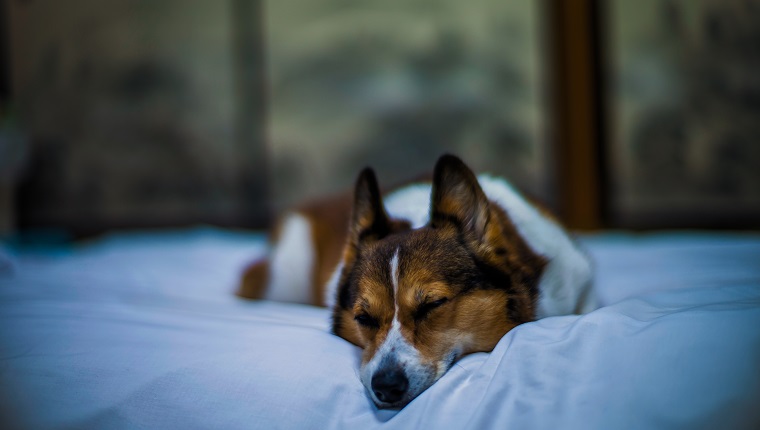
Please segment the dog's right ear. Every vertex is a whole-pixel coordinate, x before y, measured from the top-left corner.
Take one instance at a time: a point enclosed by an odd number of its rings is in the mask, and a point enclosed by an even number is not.
[[[363,346],[361,337],[353,320],[352,304],[355,292],[351,287],[349,280],[354,265],[363,247],[373,242],[380,240],[390,234],[395,224],[391,222],[384,207],[376,177],[372,168],[365,168],[358,177],[355,188],[353,205],[348,232],[347,242],[344,248],[342,260],[342,267],[337,286],[337,295],[332,317],[332,332],[341,337],[359,346]]]
[[[360,174],[355,185],[354,199],[349,231],[349,244],[356,249],[368,243],[382,239],[391,232],[391,224],[383,204],[377,180],[374,171],[367,166]]]
[[[487,198],[480,186],[477,177],[465,164],[462,160],[455,156],[446,154],[440,157],[435,167],[431,196],[430,225],[434,228],[446,225],[455,226],[471,240],[478,244],[486,240],[490,214],[490,206]]]

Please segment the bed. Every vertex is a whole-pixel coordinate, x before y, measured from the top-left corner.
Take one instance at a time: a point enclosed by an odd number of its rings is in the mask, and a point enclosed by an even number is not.
[[[308,306],[240,300],[232,295],[242,267],[266,249],[261,234],[204,228],[113,235],[71,246],[0,249],[0,428],[155,429],[371,429],[396,428],[455,429],[512,428],[549,429],[760,428],[760,234],[690,232],[645,234],[609,233],[582,236],[580,240],[596,261],[596,293],[602,307],[588,315],[555,317],[523,325],[505,335],[492,353],[466,355],[443,378],[401,411],[375,409],[358,379],[360,350],[328,332],[328,311]]]

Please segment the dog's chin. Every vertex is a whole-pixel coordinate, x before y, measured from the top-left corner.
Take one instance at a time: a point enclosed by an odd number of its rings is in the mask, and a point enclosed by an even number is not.
[[[399,410],[405,407],[413,399],[407,400],[403,400],[398,402],[392,403],[377,402],[374,398],[373,401],[378,409],[393,410]]]
[[[380,401],[374,396],[370,393],[368,394],[375,405],[378,409],[395,410],[399,410],[403,408],[407,405],[419,395],[419,392],[418,394],[406,396],[400,400],[396,402],[392,403],[388,403]]]

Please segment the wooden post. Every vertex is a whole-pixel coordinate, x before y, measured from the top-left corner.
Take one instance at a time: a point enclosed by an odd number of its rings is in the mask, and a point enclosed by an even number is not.
[[[601,114],[602,92],[599,23],[599,6],[595,0],[546,0],[549,41],[549,75],[552,83],[554,148],[557,172],[557,187],[560,211],[563,221],[571,228],[588,230],[604,227],[605,206],[604,202],[605,186],[603,163],[603,119]]]

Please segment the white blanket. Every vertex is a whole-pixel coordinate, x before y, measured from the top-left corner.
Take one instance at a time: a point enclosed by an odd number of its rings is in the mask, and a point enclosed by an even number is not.
[[[603,308],[584,316],[555,317],[519,326],[504,337],[491,354],[481,353],[464,357],[445,376],[401,411],[376,410],[358,379],[359,349],[328,333],[328,311],[304,306],[244,301],[231,296],[242,266],[264,250],[261,236],[199,228],[191,231],[114,236],[72,248],[0,252],[0,428],[303,429],[448,428],[551,429],[760,428],[760,235],[711,234],[601,235],[582,238],[597,263],[597,292]]]

